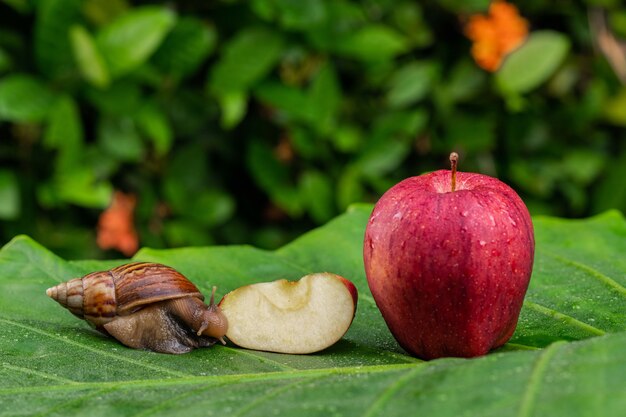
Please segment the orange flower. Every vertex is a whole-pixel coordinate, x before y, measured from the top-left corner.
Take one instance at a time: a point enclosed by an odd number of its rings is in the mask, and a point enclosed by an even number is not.
[[[112,203],[100,216],[98,221],[97,242],[98,246],[102,249],[117,249],[126,256],[132,256],[138,249],[138,237],[133,224],[133,215],[136,203],[136,197],[131,194],[127,194],[117,191],[114,194]]]
[[[520,16],[516,6],[501,0],[495,0],[490,5],[487,16],[483,15],[472,15],[465,26],[465,34],[473,43],[471,50],[471,54],[478,65],[485,70],[493,72],[499,68],[504,57],[523,43],[528,33],[528,21]]]

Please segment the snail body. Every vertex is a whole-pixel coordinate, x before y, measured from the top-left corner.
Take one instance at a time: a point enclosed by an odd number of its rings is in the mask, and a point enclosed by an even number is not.
[[[107,271],[96,272],[64,282],[47,290],[47,295],[58,302],[76,316],[89,322],[98,330],[113,337],[129,347],[176,354],[188,352],[196,348],[214,345],[218,339],[224,344],[223,338],[227,329],[227,321],[220,309],[214,302],[215,286],[208,306],[204,302],[204,297],[193,283],[173,268],[157,263],[138,262],[119,266]]]

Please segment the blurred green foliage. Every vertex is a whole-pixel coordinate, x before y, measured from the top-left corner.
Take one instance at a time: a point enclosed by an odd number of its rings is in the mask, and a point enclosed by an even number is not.
[[[271,248],[334,216],[356,201],[375,201],[387,188],[405,177],[445,167],[451,149],[461,153],[460,169],[498,176],[518,190],[533,212],[577,217],[616,207],[626,211],[626,92],[604,57],[595,50],[587,17],[590,7],[605,7],[610,28],[617,36],[626,36],[626,8],[617,1],[524,1],[517,4],[532,27],[527,43],[508,57],[501,69],[492,75],[477,67],[470,55],[470,42],[463,36],[463,23],[471,13],[486,11],[489,1],[323,0],[182,1],[159,4],[121,0],[4,0],[0,5],[0,244],[24,232],[67,257],[119,256],[100,252],[95,245],[95,224],[116,188],[138,195],[135,221],[142,245],[156,247],[226,243],[248,243]]]

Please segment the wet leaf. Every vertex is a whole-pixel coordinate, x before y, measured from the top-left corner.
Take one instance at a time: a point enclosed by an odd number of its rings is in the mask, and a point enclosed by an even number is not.
[[[386,416],[426,415],[431,416],[620,416],[626,406],[626,359],[622,353],[626,342],[626,266],[625,251],[626,221],[617,211],[578,221],[538,216],[534,220],[537,244],[535,269],[515,337],[502,350],[477,359],[441,359],[425,363],[404,354],[388,331],[368,290],[362,266],[362,237],[372,206],[354,206],[345,214],[274,252],[246,246],[191,248],[165,250],[142,249],[133,259],[163,262],[182,271],[207,295],[212,285],[218,285],[218,296],[245,284],[282,278],[296,279],[312,271],[334,271],[354,281],[359,291],[359,306],[352,327],[340,342],[323,352],[311,355],[284,355],[238,349],[232,346],[217,346],[178,356],[158,354],[129,349],[96,332],[44,296],[46,287],[97,269],[107,269],[122,261],[64,261],[25,236],[17,237],[0,251],[0,349],[3,353],[0,369],[0,415],[153,415],[253,415],[318,416],[341,415]]]

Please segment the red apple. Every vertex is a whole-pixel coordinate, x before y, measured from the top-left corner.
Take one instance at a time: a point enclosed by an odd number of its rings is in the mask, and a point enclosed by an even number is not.
[[[353,283],[338,275],[330,273],[308,274],[297,281],[280,280],[248,285],[237,289],[225,295],[219,305],[228,322],[227,338],[238,346],[250,349],[283,353],[302,354],[317,352],[334,344],[346,333],[355,315],[358,295],[357,290]]]
[[[370,290],[391,332],[402,347],[411,354],[426,359],[449,356],[470,357],[479,356],[506,343],[514,332],[532,271],[534,252],[534,238],[532,222],[526,206],[514,190],[496,178],[474,173],[456,172],[456,156],[454,152],[451,156],[452,170],[442,170],[404,180],[389,189],[376,204],[366,228],[364,244],[364,264]]]

